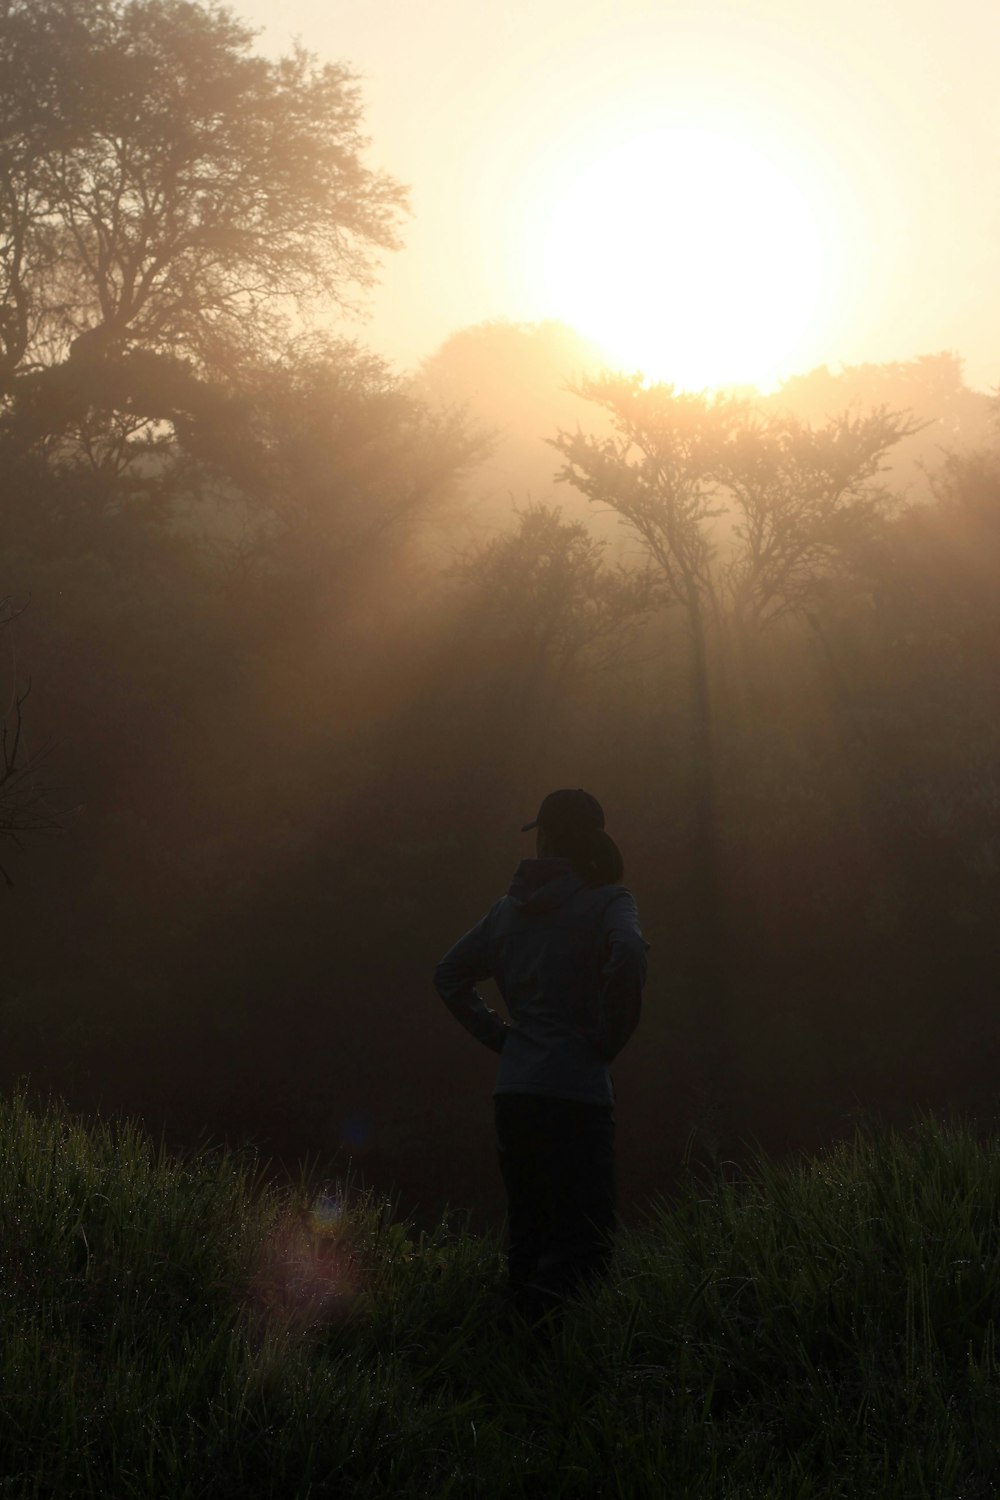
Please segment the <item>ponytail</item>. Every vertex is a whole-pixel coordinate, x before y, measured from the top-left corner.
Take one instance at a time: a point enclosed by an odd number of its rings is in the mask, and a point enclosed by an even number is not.
[[[590,835],[591,849],[591,858],[596,877],[592,883],[596,885],[619,884],[624,877],[624,863],[622,854],[616,843],[605,830],[593,830]]]
[[[549,835],[556,855],[569,859],[576,870],[591,887],[620,883],[624,874],[624,864],[622,855],[615,841],[602,829],[591,829],[571,834],[565,831]]]

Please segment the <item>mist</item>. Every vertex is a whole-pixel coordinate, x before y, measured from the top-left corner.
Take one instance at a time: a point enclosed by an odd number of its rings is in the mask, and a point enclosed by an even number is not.
[[[347,293],[405,238],[402,186],[368,168],[355,136],[361,112],[349,69],[307,63],[259,82],[276,186],[267,212],[200,181],[158,221],[145,222],[159,131],[193,130],[199,163],[263,162],[254,134],[235,147],[188,76],[179,42],[170,57],[185,85],[179,116],[136,125],[136,169],[107,218],[110,124],[84,129],[69,90],[59,130],[76,130],[91,227],[79,232],[43,155],[13,162],[33,211],[9,225],[0,395],[8,774],[0,788],[7,942],[0,986],[4,1089],[21,1080],[86,1112],[134,1114],[173,1144],[254,1141],[279,1172],[353,1170],[430,1223],[449,1202],[491,1222],[503,1211],[489,1110],[495,1060],[456,1027],[429,982],[440,954],[498,898],[530,844],[519,831],[552,787],[588,787],[604,805],[652,948],[643,1022],[616,1069],[622,1217],[674,1182],[684,1160],[807,1149],[849,1133],[860,1114],[904,1122],[927,1108],[994,1123],[996,1084],[1000,448],[995,397],[969,387],[955,353],[805,370],[763,395],[749,388],[704,398],[700,423],[732,402],[709,459],[688,462],[692,546],[703,547],[707,593],[684,604],[626,509],[588,490],[588,456],[615,434],[631,372],[611,371],[594,345],[558,321],[473,323],[403,371],[330,322]],[[195,47],[220,47],[233,99],[250,86],[249,39],[195,7]],[[741,552],[765,492],[775,537],[795,540],[794,586],[765,573],[765,552]],[[695,397],[647,383],[640,389],[662,449]],[[842,437],[880,412],[894,420],[860,457]],[[77,65],[101,87],[102,39],[74,37]],[[112,44],[116,86],[137,62],[128,36]],[[329,128],[287,141],[295,104]],[[86,252],[102,229],[120,236],[99,266]],[[796,510],[808,479],[829,509]],[[56,78],[59,61],[31,53],[31,65]]]

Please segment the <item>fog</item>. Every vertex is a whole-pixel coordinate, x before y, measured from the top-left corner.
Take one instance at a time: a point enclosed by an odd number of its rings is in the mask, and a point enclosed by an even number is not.
[[[928,1107],[993,1122],[996,1087],[1000,449],[995,398],[969,387],[953,353],[804,371],[773,390],[695,397],[607,371],[600,352],[564,324],[491,322],[461,329],[417,367],[401,372],[337,333],[305,337],[286,300],[335,290],[329,234],[314,264],[302,249],[327,159],[317,135],[314,159],[278,161],[286,220],[248,226],[243,202],[221,238],[197,187],[182,250],[171,223],[126,224],[103,284],[71,233],[4,260],[8,308],[0,405],[7,778],[0,785],[5,940],[0,992],[4,1088],[20,1079],[85,1111],[132,1112],[174,1144],[253,1141],[281,1172],[356,1173],[429,1220],[449,1201],[484,1219],[502,1211],[490,1100],[496,1058],[458,1028],[430,985],[436,960],[501,894],[532,840],[518,831],[552,787],[585,786],[603,802],[652,951],[642,1025],[615,1067],[622,1216],[673,1182],[685,1160],[812,1147],[849,1131],[861,1112],[901,1121]],[[660,526],[683,490],[685,536],[706,582],[682,598],[637,522],[627,465],[645,451],[641,493]],[[338,189],[359,202],[346,281],[396,235],[396,191],[353,161]],[[18,161],[38,211],[23,227],[70,223],[57,180]],[[595,479],[597,455],[623,431],[626,413],[637,444]],[[140,298],[142,256],[155,254],[177,268]],[[649,454],[675,462],[685,486],[656,491]],[[98,152],[84,162],[99,221],[106,163]],[[344,80],[294,84],[318,112]],[[204,159],[222,146],[205,111]],[[766,571],[778,545],[793,559],[780,575]],[[220,313],[235,286],[246,294],[236,316]]]

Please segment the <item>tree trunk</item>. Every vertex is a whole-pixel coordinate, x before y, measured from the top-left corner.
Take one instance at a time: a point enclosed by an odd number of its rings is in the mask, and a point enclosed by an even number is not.
[[[696,1093],[700,1118],[693,1123],[705,1149],[713,1156],[730,1133],[735,1081],[731,1019],[731,981],[719,821],[717,764],[709,646],[700,599],[689,604],[692,727],[690,776],[693,848],[690,852],[690,912],[692,927],[691,957],[693,964],[691,990],[697,1013]]]

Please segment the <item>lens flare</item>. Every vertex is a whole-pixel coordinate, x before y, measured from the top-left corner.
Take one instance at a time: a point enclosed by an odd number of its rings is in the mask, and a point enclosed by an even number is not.
[[[372,1137],[373,1129],[371,1118],[366,1114],[357,1114],[346,1118],[341,1124],[339,1133],[342,1144],[358,1149],[363,1148],[368,1145]]]
[[[284,1216],[261,1247],[251,1280],[249,1302],[266,1326],[300,1331],[344,1319],[363,1285],[362,1269],[349,1236],[345,1201],[339,1190],[320,1192],[309,1209]]]

